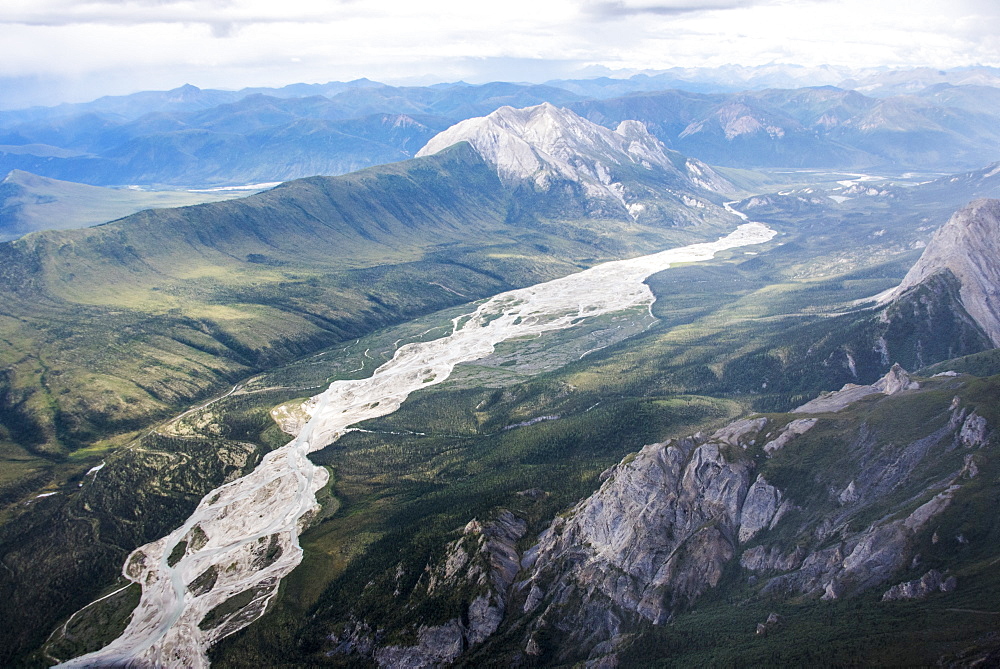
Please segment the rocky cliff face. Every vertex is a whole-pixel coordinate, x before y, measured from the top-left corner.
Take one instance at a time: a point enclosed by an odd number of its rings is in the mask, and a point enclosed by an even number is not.
[[[554,520],[527,549],[517,550],[525,524],[507,512],[491,525],[470,524],[439,564],[427,566],[426,590],[481,588],[466,597],[467,613],[442,625],[420,628],[416,644],[384,646],[372,654],[381,666],[432,666],[462,658],[482,659],[499,653],[514,663],[588,662],[588,666],[614,666],[617,654],[646,626],[666,625],[716,588],[750,588],[760,598],[837,600],[871,591],[884,592],[885,602],[929,597],[957,588],[948,564],[930,570],[921,562],[920,547],[934,541],[963,541],[964,537],[938,537],[942,514],[968,495],[992,444],[993,427],[963,394],[971,377],[944,375],[918,383],[896,365],[884,378],[869,386],[850,386],[801,407],[794,413],[745,418],[710,434],[702,433],[647,446],[604,473],[600,489]],[[909,417],[907,428],[895,423],[917,404],[925,415]],[[821,464],[811,471],[802,470],[803,461]]]
[[[948,271],[961,283],[960,294],[962,303],[966,310],[987,334],[995,347],[1000,345],[1000,263],[996,263],[1000,255],[1000,200],[979,198],[954,214],[949,221],[935,233],[918,262],[909,271],[900,286],[886,297],[890,299],[926,281],[935,274]]]
[[[534,619],[529,626],[529,636],[551,626],[567,634],[572,651],[559,653],[567,661],[582,649],[608,652],[628,622],[637,617],[656,623],[666,623],[674,612],[696,600],[707,589],[719,584],[726,563],[734,557],[741,520],[741,508],[751,481],[749,463],[724,456],[727,444],[700,434],[685,439],[647,446],[632,459],[613,468],[599,491],[553,522],[521,562],[530,574],[517,585],[526,596],[521,611]]]
[[[495,167],[502,181],[510,185],[527,184],[539,191],[552,191],[569,184],[579,189],[590,202],[590,213],[596,215],[638,217],[652,205],[646,200],[656,199],[648,186],[653,183],[666,188],[665,194],[689,207],[704,208],[712,203],[704,198],[704,192],[733,193],[735,187],[707,165],[668,149],[639,122],[626,120],[612,130],[589,121],[568,110],[545,104],[521,109],[503,107],[487,116],[465,120],[435,136],[417,153],[418,157],[435,153],[460,142],[468,142],[489,163]]]

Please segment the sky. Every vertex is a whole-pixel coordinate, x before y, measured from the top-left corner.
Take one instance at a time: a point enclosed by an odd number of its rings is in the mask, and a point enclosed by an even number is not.
[[[201,87],[230,89],[368,78],[389,83],[427,84],[442,81],[537,81],[611,72],[619,75],[666,68],[789,63],[807,66],[831,65],[850,68],[925,66],[947,68],[980,64],[1000,67],[1000,1],[984,0],[507,0],[486,3],[463,0],[4,0],[0,4],[0,108],[90,100],[102,95],[169,89],[188,83]]]

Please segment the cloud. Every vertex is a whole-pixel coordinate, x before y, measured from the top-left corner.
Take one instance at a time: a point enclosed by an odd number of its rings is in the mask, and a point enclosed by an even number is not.
[[[6,0],[11,3],[0,15],[0,24],[48,27],[99,25],[130,26],[149,24],[203,24],[212,27],[212,34],[218,36],[229,36],[238,28],[256,24],[319,22],[334,21],[364,12],[351,0],[332,0],[328,2],[317,2],[313,0],[286,0],[282,3],[266,2],[262,0],[62,0]]]
[[[616,1],[599,1],[585,3],[584,12],[600,19],[624,18],[641,15],[674,16],[708,11],[738,9],[763,4],[768,4],[773,0],[681,0],[650,2],[637,2],[633,0],[620,0]]]
[[[383,80],[541,80],[564,77],[572,69],[590,66],[636,71],[788,62],[809,66],[825,64],[847,67],[927,65],[941,68],[1000,63],[999,3],[989,0],[855,0],[506,0],[502,3],[473,3],[466,0],[197,0],[0,0],[0,76],[19,81],[69,80],[75,98],[86,82],[96,94],[178,86],[183,83],[222,88],[368,78]]]

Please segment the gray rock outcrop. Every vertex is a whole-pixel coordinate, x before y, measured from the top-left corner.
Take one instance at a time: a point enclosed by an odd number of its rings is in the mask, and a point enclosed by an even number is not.
[[[938,570],[930,570],[919,579],[895,585],[885,592],[882,598],[882,602],[918,599],[922,599],[935,592],[952,592],[957,586],[957,580],[955,576],[944,577]]]
[[[759,433],[768,423],[767,417],[759,417],[751,419],[743,419],[735,421],[713,433],[710,439],[734,446],[738,446],[744,449],[751,445],[754,440],[753,437]]]
[[[776,437],[769,441],[764,445],[763,449],[767,454],[771,454],[781,449],[794,438],[803,434],[813,427],[817,423],[817,419],[798,419],[790,422],[782,429]]]
[[[418,632],[418,644],[413,646],[389,646],[379,649],[375,654],[375,660],[380,667],[391,667],[395,669],[422,669],[449,663],[458,657],[464,649],[463,639],[464,639],[463,629],[457,620],[453,620],[443,625],[428,627],[421,626]]]
[[[754,484],[750,486],[741,509],[739,533],[738,537],[740,543],[745,543],[751,539],[761,530],[769,526],[776,514],[782,502],[782,493],[777,489],[766,482],[762,476],[758,476]]]
[[[964,420],[959,436],[959,440],[963,446],[969,448],[980,447],[986,444],[987,440],[987,423],[985,419],[973,412]]]
[[[804,413],[811,414],[833,412],[837,412],[866,397],[879,393],[885,395],[893,395],[906,390],[914,390],[919,389],[919,384],[911,379],[908,374],[897,362],[884,376],[873,384],[869,385],[846,384],[841,390],[823,395],[794,409],[792,413]]]
[[[906,390],[914,390],[920,387],[918,383],[912,380],[907,372],[898,364],[898,363],[894,363],[888,373],[871,386],[873,390],[880,392],[886,395],[893,395]]]
[[[859,500],[859,496],[856,488],[856,484],[853,479],[843,491],[842,491],[838,497],[838,501],[843,505],[851,504]]]

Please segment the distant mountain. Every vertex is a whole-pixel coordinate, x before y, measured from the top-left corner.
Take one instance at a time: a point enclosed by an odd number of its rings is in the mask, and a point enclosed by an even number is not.
[[[957,174],[944,176],[921,185],[914,191],[913,196],[921,202],[951,201],[957,199],[966,202],[981,198],[995,198],[1000,197],[1000,162],[994,162],[983,168]]]
[[[995,114],[944,105],[927,98],[903,97],[876,99],[851,91],[830,87],[770,90],[726,95],[707,95],[674,91],[638,94],[615,99],[583,101],[568,106],[584,117],[607,126],[629,117],[643,121],[654,135],[670,147],[713,164],[738,167],[817,167],[949,170],[992,162],[1000,153],[1000,125]]]
[[[382,87],[386,85],[364,79],[348,82],[330,82],[326,84],[294,84],[280,88],[248,88],[236,91],[202,89],[189,84],[167,91],[146,91],[120,96],[106,96],[84,103],[65,104],[49,107],[36,107],[20,110],[0,111],[0,126],[32,120],[50,119],[92,113],[108,115],[120,120],[133,120],[150,113],[182,113],[207,109],[223,104],[232,103],[254,94],[282,98],[288,98],[335,95],[349,89],[372,87]]]
[[[166,94],[129,96],[129,101],[113,99],[72,107],[68,115],[53,116],[50,110],[0,113],[0,170],[20,169],[60,179],[96,185],[156,184],[189,186],[226,185],[287,180],[306,176],[341,174],[376,165],[407,159],[434,134],[461,119],[491,112],[502,105],[526,106],[546,101],[562,103],[579,98],[568,92],[543,86],[497,83],[476,86],[461,85],[397,88],[369,82],[364,85],[295,89],[300,92],[322,92],[331,96],[281,97],[248,91],[222,95],[186,87]],[[127,102],[131,109],[146,104],[147,113],[118,114],[114,109]]]
[[[224,92],[185,87],[53,108],[0,112],[0,172],[18,169],[59,179],[95,185],[162,184],[179,186],[224,185],[285,180],[319,174],[333,175],[408,158],[432,136],[459,121],[487,115],[504,106],[520,108],[546,103],[568,108],[587,119],[613,130],[624,120],[639,120],[667,147],[720,166],[955,171],[1000,159],[1000,89],[982,85],[940,83],[900,96],[878,98],[831,86],[702,93],[662,88],[682,84],[654,75],[624,79],[605,79],[564,87],[496,82],[480,85],[459,83],[422,87],[394,87],[367,81]],[[807,76],[783,85],[799,86]]]
[[[279,181],[321,174],[339,174],[408,158],[432,135],[450,123],[437,117],[377,113],[363,118],[339,119],[341,113],[326,97],[285,100],[252,95],[240,101],[185,115],[155,113],[121,125],[100,120],[91,115],[69,119],[57,126],[45,123],[27,124],[0,133],[0,162],[0,169],[25,169],[56,178],[98,185],[161,184],[188,186],[240,184]],[[50,157],[54,145],[71,148],[62,157]],[[20,141],[31,141],[27,150],[9,144]]]
[[[930,68],[919,68],[861,73],[838,83],[841,88],[849,88],[878,97],[913,94],[917,93],[929,87],[945,84],[956,86],[979,86],[1000,87],[1000,69],[990,67],[976,66],[941,70]]]
[[[708,93],[729,93],[770,89],[793,89],[809,87],[831,86],[858,91],[878,97],[913,94],[935,85],[1000,87],[1000,69],[988,67],[964,67],[941,70],[930,68],[889,69],[885,68],[851,68],[826,65],[811,67],[792,64],[773,63],[759,66],[747,66],[731,64],[716,67],[676,68],[643,71],[626,76],[627,72],[619,72],[587,78],[553,80],[546,83],[592,98],[603,99],[634,93],[677,89],[689,92]]]
[[[709,93],[726,93],[773,88],[796,88],[806,86],[833,85],[859,73],[849,68],[829,66],[808,67],[790,64],[772,64],[760,66],[746,66],[730,64],[718,67],[674,68],[646,71],[626,77],[611,77],[607,76],[576,79],[553,80],[546,83],[589,97],[603,99],[638,92],[662,91],[668,89],[677,89],[690,92]]]
[[[925,99],[938,106],[959,109],[969,112],[990,116],[996,113],[996,109],[1000,106],[1000,81],[997,86],[977,85],[953,85],[944,83],[928,87],[916,93],[917,97]]]
[[[0,183],[0,241],[7,241],[35,231],[86,227],[114,220],[145,209],[175,207],[199,204],[248,195],[255,191],[218,191],[197,193],[186,191],[145,191],[103,188],[52,179],[13,169]]]
[[[434,137],[417,155],[429,155],[461,142],[469,142],[484,160],[495,167],[501,180],[512,185],[526,184],[537,191],[554,192],[568,185],[589,201],[588,214],[638,218],[663,208],[662,200],[672,195],[679,205],[704,207],[706,203],[691,195],[701,190],[729,194],[736,191],[734,186],[704,163],[667,149],[638,121],[624,121],[613,131],[582,118],[571,111],[544,104],[523,109],[504,107],[487,116],[465,120]],[[670,192],[671,188],[680,190],[675,195]]]

